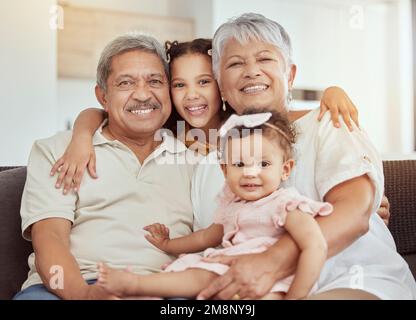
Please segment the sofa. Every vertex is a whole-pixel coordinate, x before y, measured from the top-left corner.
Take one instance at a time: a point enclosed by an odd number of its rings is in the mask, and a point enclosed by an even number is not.
[[[20,202],[26,176],[26,167],[0,167],[0,299],[10,299],[18,292],[28,273],[27,259],[29,254],[33,251],[31,243],[23,239],[21,235]],[[416,160],[408,160],[404,161],[387,161],[383,162],[385,178],[385,192],[391,204],[391,215],[389,228],[395,240],[398,251],[408,263],[414,276],[416,276]]]

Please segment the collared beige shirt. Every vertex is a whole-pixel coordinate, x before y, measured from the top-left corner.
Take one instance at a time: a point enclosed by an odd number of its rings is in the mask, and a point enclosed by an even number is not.
[[[70,238],[70,250],[77,261],[84,279],[97,279],[97,262],[104,262],[115,268],[132,267],[134,272],[144,274],[160,271],[161,266],[173,258],[155,247],[145,239],[143,227],[156,222],[169,226],[171,238],[187,235],[192,231],[193,215],[190,193],[194,159],[190,160],[186,146],[171,136],[164,135],[162,142],[146,160],[141,164],[133,152],[118,140],[110,141],[103,136],[101,130],[96,132],[93,142],[95,148],[98,179],[93,179],[85,173],[79,192],[64,196],[61,191],[55,188],[56,178],[49,175],[52,166],[63,153],[71,138],[72,132],[59,133],[52,137],[35,142],[30,155],[27,178],[23,194],[21,210],[23,236],[30,241],[30,229],[33,224],[43,219],[52,218],[62,218],[73,222]],[[36,270],[34,262],[35,257],[33,252],[29,257],[30,273],[22,289],[42,282]]]

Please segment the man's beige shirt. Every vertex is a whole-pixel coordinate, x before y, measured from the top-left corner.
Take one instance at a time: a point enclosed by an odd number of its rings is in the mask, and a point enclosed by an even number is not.
[[[99,130],[95,135],[93,141],[96,154],[98,179],[93,179],[85,173],[79,192],[63,196],[62,191],[55,188],[56,178],[49,175],[52,166],[63,153],[71,138],[72,132],[60,133],[50,138],[36,141],[30,155],[26,185],[23,193],[21,210],[23,235],[27,240],[31,238],[30,229],[33,224],[43,219],[52,218],[63,218],[72,222],[72,229],[70,235],[70,250],[77,261],[84,279],[97,279],[97,262],[104,262],[116,268],[132,267],[134,272],[145,274],[160,271],[161,266],[173,258],[155,247],[145,239],[143,227],[156,222],[169,226],[171,238],[189,234],[192,230],[193,216],[190,192],[194,159],[190,157],[185,145],[170,136],[164,135],[162,142],[146,160],[141,164],[133,152],[120,142],[107,140]],[[23,285],[22,289],[35,284],[42,283],[34,264],[35,257],[33,252],[28,259],[30,270],[27,281]]]

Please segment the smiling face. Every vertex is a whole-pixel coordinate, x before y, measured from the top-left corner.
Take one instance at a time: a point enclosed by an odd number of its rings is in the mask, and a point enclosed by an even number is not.
[[[113,57],[111,65],[111,72],[107,80],[107,91],[103,91],[100,87],[96,86],[96,94],[98,99],[108,113],[109,127],[112,132],[128,137],[136,137],[152,135],[165,123],[171,112],[171,106],[168,81],[161,60],[156,54],[143,51],[134,50],[123,53]]]
[[[221,101],[217,84],[213,76],[211,61],[210,57],[201,54],[189,53],[174,59],[171,65],[171,93],[173,102],[180,116],[194,128],[202,128],[207,126],[214,127],[219,124],[220,120],[219,112]]]
[[[260,108],[268,107],[280,111],[286,104],[288,89],[292,84],[297,68],[293,65],[289,66],[279,50],[274,46],[265,42],[256,40],[250,40],[242,44],[232,38],[226,43],[221,57],[220,66],[220,80],[219,82],[222,94],[235,111],[240,114],[247,108],[251,107]]]
[[[294,163],[293,159],[285,160],[285,151],[275,142],[260,134],[252,134],[242,138],[229,139],[227,143],[226,152],[226,164],[222,166],[226,179],[226,181],[232,192],[242,199],[249,201],[254,201],[266,197],[278,189],[282,180],[287,180]]]

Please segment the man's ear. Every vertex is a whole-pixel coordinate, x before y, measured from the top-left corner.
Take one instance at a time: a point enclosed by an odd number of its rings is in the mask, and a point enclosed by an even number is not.
[[[295,163],[294,159],[288,159],[290,160],[285,161],[283,165],[283,167],[281,179],[284,181],[286,181],[288,179],[293,168]]]
[[[107,102],[106,93],[102,88],[97,85],[95,87],[95,94],[97,99],[102,106],[107,113],[108,111]]]
[[[291,64],[293,65],[290,65],[290,69],[288,79],[288,88],[291,89],[292,89],[294,80],[296,75],[297,67],[295,64]]]

